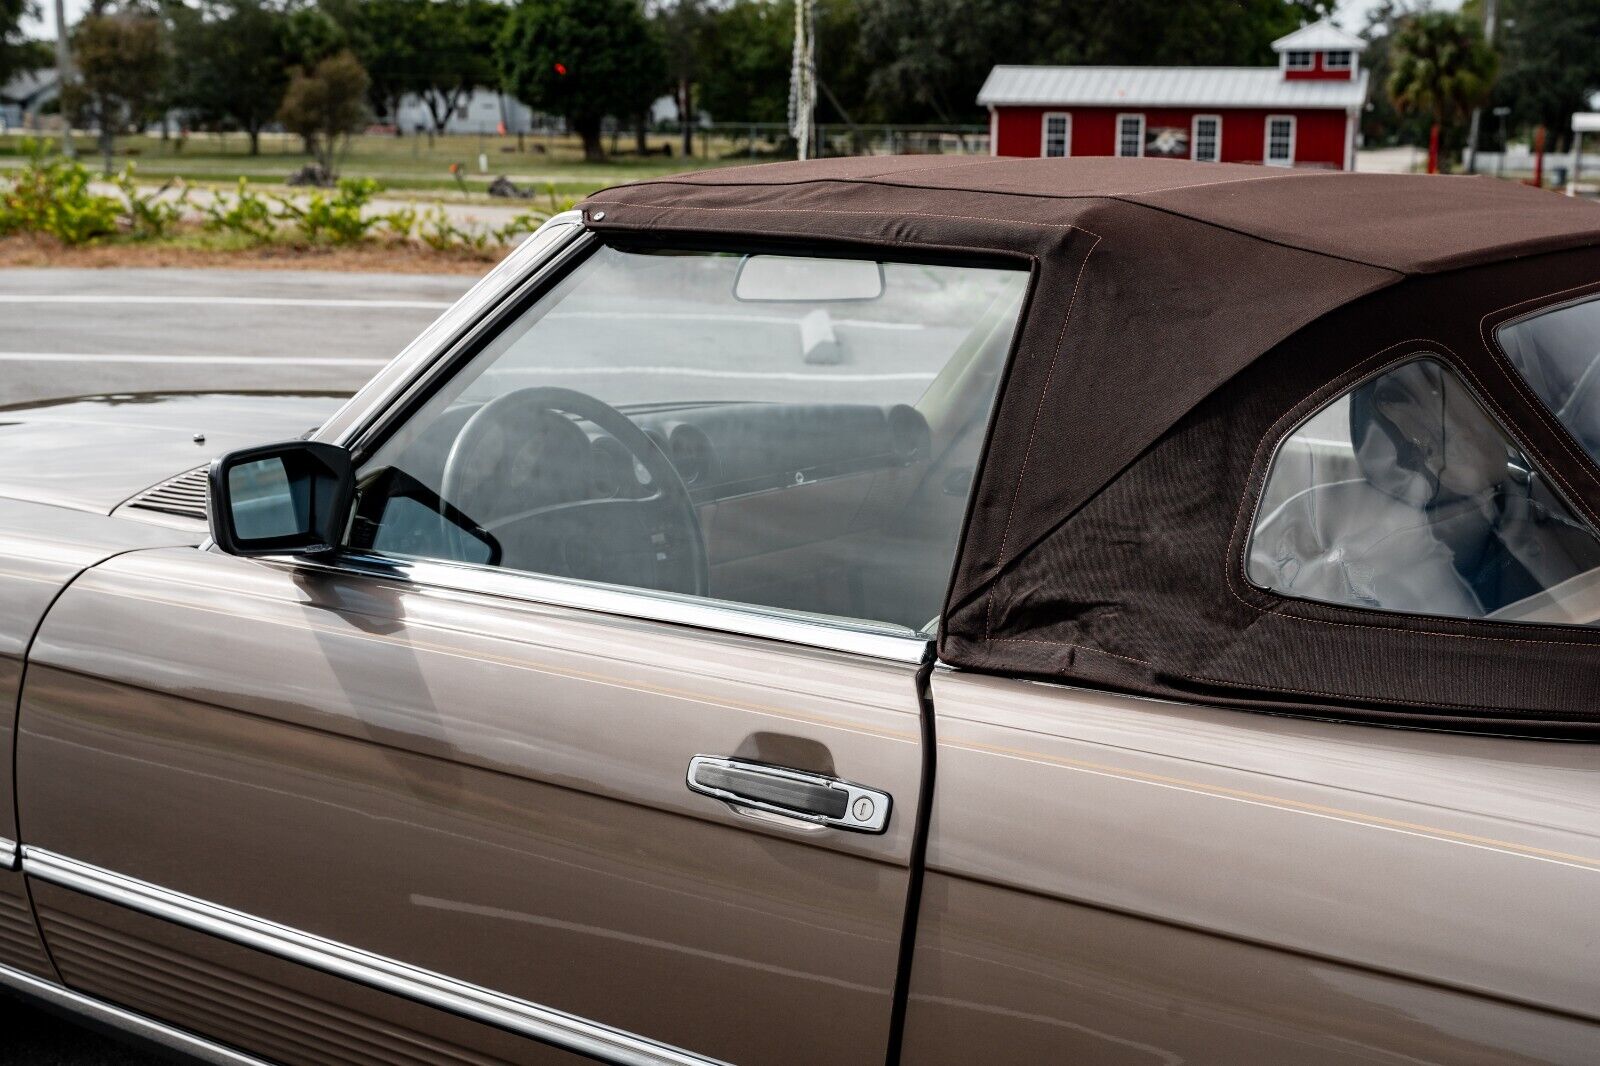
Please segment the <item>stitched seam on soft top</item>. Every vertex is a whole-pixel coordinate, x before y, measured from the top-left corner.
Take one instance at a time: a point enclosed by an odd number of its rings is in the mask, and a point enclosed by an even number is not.
[[[1099,239],[1099,235],[1074,224],[985,216],[948,214],[928,212],[890,212],[820,207],[809,207],[804,209],[733,206],[648,205],[616,200],[589,200],[589,204],[662,212],[682,211],[751,213],[795,216],[803,214],[842,214],[890,219],[903,218],[935,218],[953,220],[991,222],[1000,224],[1074,230]],[[868,242],[890,239],[873,237]],[[898,241],[893,243],[922,243]]]
[[[986,598],[986,619],[984,639],[988,640],[992,631],[993,602],[995,587],[1001,578],[1006,564],[1005,552],[1017,502],[1036,438],[1038,425],[1060,357],[1066,331],[1070,322],[1077,295],[1089,261],[1101,240],[1100,236],[1091,234],[1095,239],[1085,253],[1076,276],[1073,290],[1065,310],[1047,374],[1031,424],[1028,442],[1009,504],[1006,522],[996,559],[997,571],[989,583]]]
[[[1361,701],[1413,708],[1423,705],[1449,708],[1475,712],[1475,717],[1515,723],[1519,720],[1476,705],[1436,699],[1407,700],[1345,692],[1341,693],[1262,683],[1224,680],[1173,670],[1170,673],[1190,681],[1230,689],[1246,687],[1272,692],[1281,692],[1315,696],[1342,701]],[[1117,659],[1158,670],[1164,668],[1147,660],[1067,641],[1000,637],[993,642],[1033,644],[1048,647],[1064,647]],[[1583,722],[1592,720],[1597,712],[1571,712],[1555,710],[1541,710],[1530,713],[1556,716],[1562,719]],[[1418,717],[1426,717],[1425,713],[1418,712]]]
[[[1052,200],[1108,200],[1154,211],[1274,246],[1381,270],[1403,277],[1413,273],[1392,266],[1292,243],[1131,198],[1133,194],[1101,193],[1056,194],[905,184],[867,178],[833,178],[829,177],[786,182],[694,182],[661,179],[645,181],[598,190],[602,193],[629,187],[674,185],[696,189],[790,188],[810,184],[866,185],[932,192],[946,192]],[[1230,185],[1295,178],[1333,177],[1342,172],[1277,174],[1176,187],[1182,189]],[[587,200],[583,202],[666,210],[675,208],[613,200],[605,201]],[[892,216],[901,212],[874,211],[853,213]],[[987,219],[999,222],[1027,222],[1011,219]],[[801,211],[797,209],[764,209],[766,210]],[[978,216],[944,216],[949,217],[982,217]]]
[[[808,184],[855,184],[894,188],[907,188],[933,192],[962,192],[1059,200],[1107,198],[1115,199],[1134,194],[1120,193],[1060,193],[906,184],[893,180],[912,174],[952,171],[991,160],[994,156],[966,163],[947,166],[922,167],[856,178],[838,177],[814,177],[785,181],[728,182],[724,181],[691,181],[678,177],[647,179],[596,191],[603,192],[616,188],[676,185],[697,188],[790,188]],[[1272,181],[1335,177],[1344,172],[1321,172],[1304,170],[1194,183],[1154,190],[1147,195],[1200,188]]]

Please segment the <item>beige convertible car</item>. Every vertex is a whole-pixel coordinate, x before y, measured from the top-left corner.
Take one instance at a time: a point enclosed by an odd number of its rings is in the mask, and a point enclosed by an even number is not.
[[[981,1064],[1516,1064],[1600,1062],[1600,231],[1595,206],[1488,179],[1366,175],[1158,161],[876,158],[724,170],[610,189],[545,225],[353,398],[202,396],[80,398],[0,415],[0,985],[213,1064],[610,1063],[632,1066],[963,1066]],[[194,444],[197,420],[226,429]]]

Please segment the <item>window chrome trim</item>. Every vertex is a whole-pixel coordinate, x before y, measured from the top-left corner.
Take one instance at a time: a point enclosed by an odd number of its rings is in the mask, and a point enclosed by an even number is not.
[[[196,1061],[221,1066],[271,1066],[266,1061],[229,1048],[196,1035],[4,965],[0,965],[0,985],[40,1003],[60,1009],[180,1053]]]
[[[28,875],[216,937],[553,1046],[620,1066],[728,1066],[720,1061],[424,969],[84,863],[27,844],[22,848],[24,870]]]
[[[18,847],[16,843],[6,838],[0,838],[0,871],[9,871],[17,868],[18,852]]]
[[[542,281],[564,256],[589,235],[579,211],[571,210],[552,216],[406,346],[387,366],[380,370],[318,429],[313,439],[349,446],[368,435],[375,424],[382,421],[400,399],[411,396],[413,388],[478,334],[486,321],[493,319],[528,283]]]
[[[670,593],[643,590],[462,563],[346,552],[329,561],[277,556],[277,561],[302,569],[398,581],[422,587],[440,588],[733,634],[921,666],[932,654],[933,641],[896,627],[822,621],[803,614]]]

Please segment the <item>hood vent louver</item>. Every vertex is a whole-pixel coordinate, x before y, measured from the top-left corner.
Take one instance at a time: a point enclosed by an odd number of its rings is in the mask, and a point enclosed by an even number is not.
[[[202,521],[207,521],[208,466],[203,466],[174,477],[134,497],[126,506],[187,517]]]

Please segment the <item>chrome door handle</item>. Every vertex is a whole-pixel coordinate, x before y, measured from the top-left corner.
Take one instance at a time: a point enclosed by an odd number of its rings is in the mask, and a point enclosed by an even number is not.
[[[893,799],[888,793],[826,776],[732,758],[696,754],[690,761],[686,780],[689,790],[723,800],[731,805],[774,813],[836,828],[869,833],[885,832]]]

